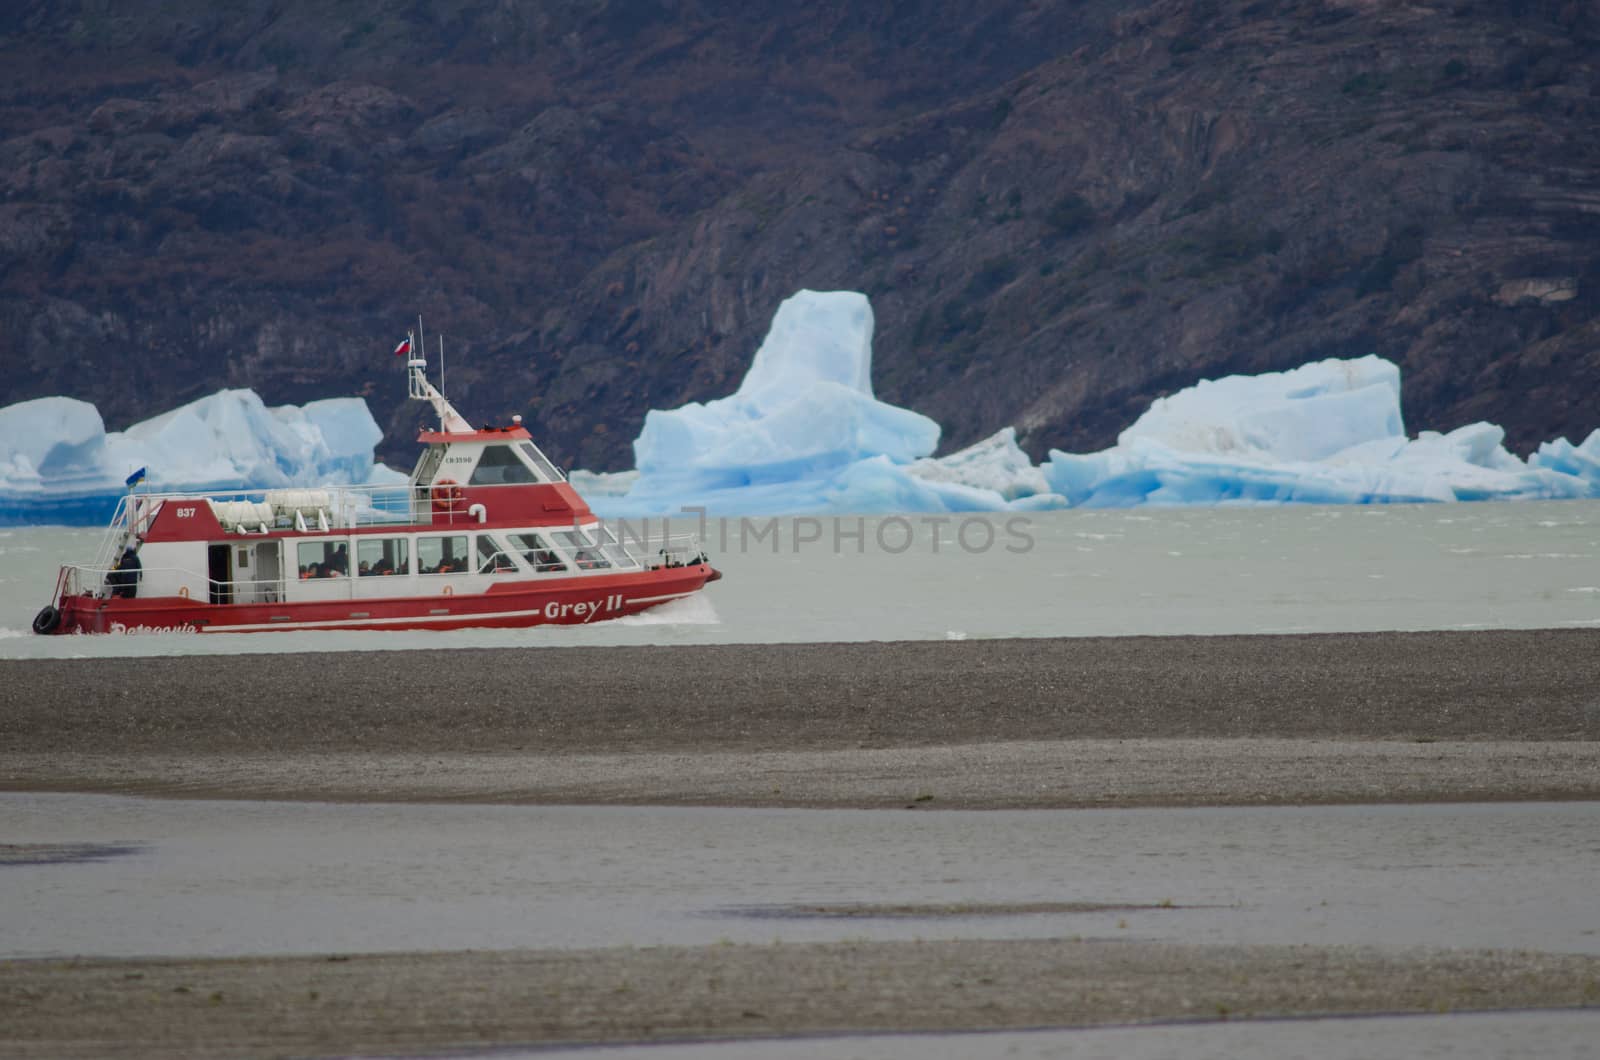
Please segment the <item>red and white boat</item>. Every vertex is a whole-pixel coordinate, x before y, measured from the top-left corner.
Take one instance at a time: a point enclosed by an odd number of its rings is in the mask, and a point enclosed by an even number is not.
[[[432,403],[440,428],[419,433],[423,450],[407,485],[305,488],[225,493],[129,493],[119,504],[94,563],[60,568],[54,601],[34,618],[37,633],[177,632],[200,633],[341,629],[395,630],[578,624],[617,618],[689,596],[720,577],[694,539],[633,535],[638,554],[597,518],[514,416],[511,426],[475,430],[428,380],[426,359],[413,356],[406,362],[410,397]]]

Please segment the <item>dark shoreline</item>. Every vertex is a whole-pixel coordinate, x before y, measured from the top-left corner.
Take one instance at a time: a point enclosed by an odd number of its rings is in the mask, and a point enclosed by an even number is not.
[[[932,746],[1010,741],[1152,738],[1227,738],[1600,740],[1600,629],[1562,630],[695,646],[461,650],[69,660],[0,660],[0,752],[163,753],[455,751],[468,752],[783,751]]]
[[[1399,950],[1296,946],[1187,946],[1137,941],[1042,939],[810,943],[561,951],[459,952],[219,959],[158,958],[0,961],[0,1054],[30,1056],[216,1057],[440,1054],[593,1043],[691,1042],[857,1033],[979,1031],[1284,1018],[1583,1008],[1597,1004],[1600,958],[1523,952]],[[836,1055],[820,1042],[817,1055]]]
[[[487,650],[69,660],[0,661],[0,790],[70,791],[195,798],[974,809],[1600,799],[1600,630],[1578,630]]]

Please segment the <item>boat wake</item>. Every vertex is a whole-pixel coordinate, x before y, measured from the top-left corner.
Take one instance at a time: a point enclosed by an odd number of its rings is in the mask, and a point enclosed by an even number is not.
[[[717,625],[722,621],[710,599],[701,593],[667,603],[644,612],[611,620],[613,624],[621,626],[691,625]]]

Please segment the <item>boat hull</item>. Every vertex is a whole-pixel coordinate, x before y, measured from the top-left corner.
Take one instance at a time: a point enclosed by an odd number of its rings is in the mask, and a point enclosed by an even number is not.
[[[548,624],[571,625],[621,618],[691,595],[721,575],[707,563],[621,574],[563,579],[518,580],[496,583],[483,593],[455,593],[449,586],[431,595],[272,603],[214,604],[182,597],[100,599],[89,595],[63,597],[58,603],[61,618],[53,633],[172,633],[183,634],[326,630],[441,630],[475,628],[522,628]]]

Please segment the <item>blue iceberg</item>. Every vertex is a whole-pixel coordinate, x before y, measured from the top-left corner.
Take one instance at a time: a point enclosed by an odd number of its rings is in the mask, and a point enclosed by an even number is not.
[[[1346,504],[1553,499],[1600,496],[1600,478],[1592,458],[1600,453],[1600,431],[1576,448],[1565,442],[1548,443],[1526,463],[1503,448],[1504,429],[1489,423],[1470,424],[1448,433],[1424,432],[1415,439],[1406,437],[1400,411],[1400,373],[1394,363],[1371,355],[1360,359],[1319,361],[1290,371],[1205,381],[1156,402],[1107,449],[1090,455],[1052,451],[1041,469],[1053,489],[1077,507],[1309,503]]]
[[[1052,508],[1313,503],[1351,504],[1600,497],[1600,430],[1577,447],[1564,440],[1547,442],[1525,462],[1505,449],[1503,429],[1485,422],[1409,438],[1401,417],[1399,368],[1378,356],[1311,363],[1290,371],[1204,381],[1156,402],[1106,450],[1082,455],[1052,450],[1044,464],[1033,465],[1009,427],[966,449],[935,460],[939,426],[924,416],[875,400],[870,382],[873,315],[865,295],[803,291],[783,303],[740,388],[727,398],[650,413],[635,445],[636,471],[610,475],[574,472],[574,482],[603,516],[671,515],[695,507],[714,515],[917,512],[1024,511]]]
[[[722,515],[846,512],[990,510],[1007,507],[1007,501],[992,489],[947,476],[917,474],[913,469],[935,451],[941,427],[923,415],[876,400],[871,385],[871,345],[875,320],[867,297],[856,292],[801,292],[783,302],[740,387],[729,397],[649,413],[634,446],[637,474],[627,479],[575,473],[573,482],[598,513],[611,518],[677,514],[687,507]]]
[[[98,410],[91,403],[63,397],[42,398],[0,408],[0,525],[39,524],[89,525],[107,522],[132,473],[147,468],[143,489],[154,491],[260,489],[307,485],[404,482],[404,476],[374,462],[373,453],[383,434],[360,398],[331,399],[269,409],[251,390],[225,390],[139,423],[122,432],[107,432]]]
[[[1042,465],[1031,462],[1010,426],[961,451],[934,459],[941,427],[927,416],[876,399],[871,383],[873,312],[861,293],[802,291],[782,303],[738,390],[723,398],[649,413],[634,445],[636,470],[609,475],[575,471],[571,480],[598,514],[608,518],[677,515],[689,507],[719,516],[850,513],[1018,512],[1071,507],[1399,503],[1600,497],[1600,429],[1579,445],[1554,439],[1523,460],[1505,449],[1503,429],[1487,422],[1408,438],[1401,416],[1399,368],[1380,357],[1319,361],[1289,371],[1204,381],[1156,402],[1105,451],[1078,455],[1052,449]],[[399,483],[404,477],[372,461],[381,433],[362,400],[349,397],[270,409],[250,390],[223,391],[119,432],[108,434],[94,406],[67,398],[43,398],[0,409],[0,524],[104,522],[130,473],[147,466],[151,490],[272,488],[316,484]]]

